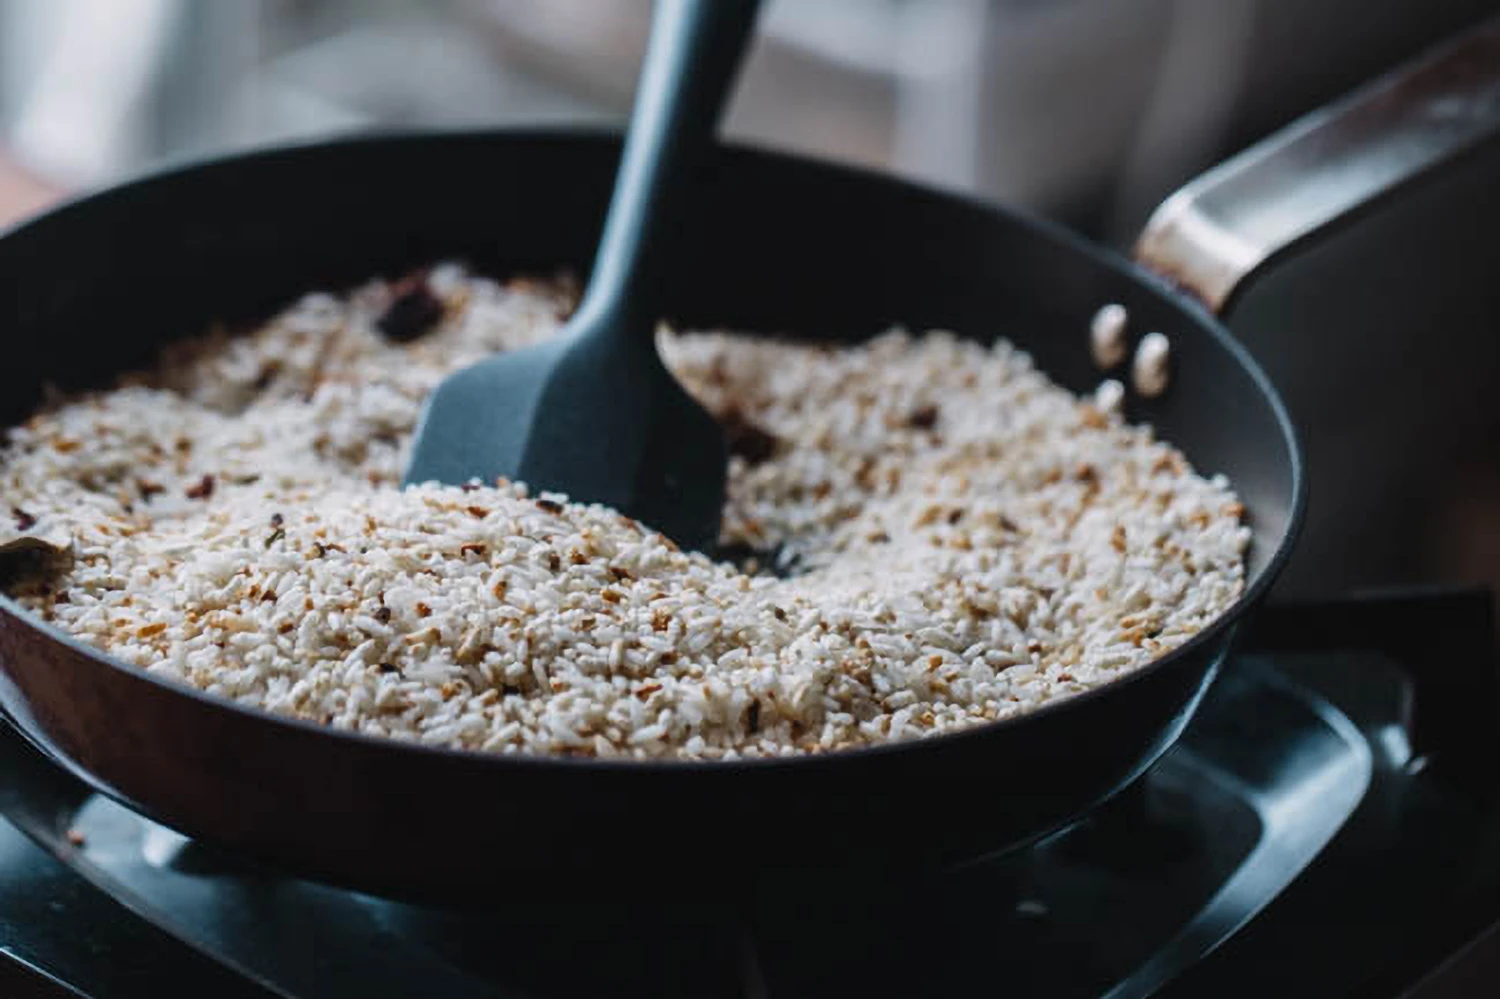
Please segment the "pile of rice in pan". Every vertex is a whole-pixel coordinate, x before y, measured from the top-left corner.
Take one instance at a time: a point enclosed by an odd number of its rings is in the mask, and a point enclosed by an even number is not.
[[[218,332],[168,349],[154,369],[125,377],[110,391],[57,399],[7,436],[0,452],[0,550],[10,595],[42,619],[128,664],[240,704],[341,729],[469,750],[614,757],[735,758],[817,752],[920,737],[1009,717],[1124,676],[1189,640],[1242,593],[1250,532],[1227,480],[1197,475],[1178,451],[1112,410],[1118,390],[1083,400],[1054,384],[1005,339],[986,346],[942,333],[887,332],[857,346],[820,347],[718,332],[662,332],[669,367],[726,425],[733,449],[720,551],[693,554],[617,512],[506,482],[401,489],[401,474],[423,397],[448,373],[487,355],[554,336],[575,301],[567,280],[490,280],[449,264],[397,281],[376,281],[346,296],[310,295],[247,336]]]

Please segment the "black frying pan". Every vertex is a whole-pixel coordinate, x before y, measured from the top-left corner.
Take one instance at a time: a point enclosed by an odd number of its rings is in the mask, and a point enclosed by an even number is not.
[[[539,888],[576,904],[698,885],[709,899],[758,882],[797,891],[796,871],[817,872],[819,886],[867,884],[1025,843],[1073,819],[1135,778],[1175,740],[1227,654],[1238,620],[1262,598],[1291,548],[1305,490],[1297,443],[1283,407],[1261,371],[1206,309],[1146,271],[1033,219],[875,175],[749,149],[725,148],[711,164],[686,245],[715,247],[677,261],[667,299],[676,321],[853,341],[896,323],[1013,339],[1059,382],[1082,393],[1100,380],[1087,352],[1089,318],[1104,302],[1124,303],[1134,331],[1161,330],[1173,340],[1174,384],[1160,400],[1127,399],[1128,417],[1151,422],[1203,471],[1227,473],[1247,507],[1255,533],[1248,590],[1233,609],[1185,646],[1118,682],[1011,720],[901,745],[782,760],[708,764],[619,762],[461,753],[354,735],[244,709],[114,662],[0,599],[0,703],[24,736],[95,787],[167,825],[297,873],[367,890],[453,902],[487,902]],[[588,267],[612,182],[618,146],[614,137],[552,131],[357,139],[253,154],[162,173],[61,207],[0,238],[6,358],[0,368],[1,419],[20,419],[38,402],[43,383],[97,384],[214,321],[256,320],[308,288],[338,288],[443,258],[463,258],[489,274]]]

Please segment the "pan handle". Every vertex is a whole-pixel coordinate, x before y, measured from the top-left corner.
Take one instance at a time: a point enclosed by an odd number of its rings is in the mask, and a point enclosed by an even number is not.
[[[1408,184],[1500,133],[1500,18],[1493,18],[1386,76],[1301,119],[1190,182],[1162,203],[1150,218],[1133,252],[1137,262],[1182,289],[1216,313],[1223,313],[1241,287],[1268,263],[1333,224],[1351,219]]]

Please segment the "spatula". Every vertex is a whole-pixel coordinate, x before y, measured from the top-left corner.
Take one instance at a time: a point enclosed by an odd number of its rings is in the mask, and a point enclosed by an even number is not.
[[[727,454],[723,429],[666,370],[655,343],[666,257],[681,226],[697,168],[713,143],[716,124],[753,28],[758,3],[751,0],[658,0],[629,130],[600,247],[583,301],[562,334],[541,346],[495,356],[447,377],[426,401],[405,479],[407,484],[493,482],[498,476],[525,483],[531,490],[564,493],[573,501],[608,504],[689,549],[711,551],[717,540],[724,501]],[[565,197],[567,192],[534,195]]]

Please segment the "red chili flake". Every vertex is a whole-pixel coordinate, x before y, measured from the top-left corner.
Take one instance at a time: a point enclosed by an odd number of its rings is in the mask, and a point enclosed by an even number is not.
[[[480,519],[487,517],[490,512],[488,509],[477,506],[470,506],[465,509],[470,515]]]
[[[11,506],[11,512],[15,520],[17,530],[24,531],[32,529],[38,522],[37,518],[29,513],[17,507]]]
[[[936,425],[939,418],[939,408],[935,405],[929,404],[921,406],[914,410],[908,415],[907,422],[911,428],[923,430],[932,430]]]
[[[261,596],[260,598],[262,602],[275,602],[278,598],[277,593],[271,589],[267,589]]]
[[[563,508],[562,504],[548,499],[539,499],[535,501],[538,508],[550,514],[558,514],[562,512]]]
[[[215,478],[211,475],[204,475],[197,483],[189,487],[185,492],[187,498],[196,500],[209,498],[213,494],[215,487]]]
[[[70,844],[76,847],[83,847],[86,843],[86,837],[82,832],[76,829],[69,829],[66,834],[66,838]]]
[[[610,566],[609,571],[616,581],[624,581],[633,579],[632,574],[626,568],[615,566]]]
[[[780,439],[751,420],[736,406],[731,406],[720,418],[720,423],[724,431],[729,452],[740,457],[752,467],[763,463],[774,456],[780,445]]]
[[[488,549],[485,544],[477,543],[466,543],[461,546],[459,550],[460,556],[466,556],[469,554],[473,554],[480,558],[486,557],[488,553]]]
[[[649,699],[650,695],[664,688],[662,684],[653,683],[642,686],[635,692],[635,696],[640,700],[645,701]]]
[[[425,618],[431,615],[432,611],[430,607],[424,603],[419,602],[415,605],[415,609],[419,617]]]
[[[389,340],[400,343],[412,342],[430,332],[443,318],[445,306],[428,285],[426,273],[418,272],[395,284],[392,289],[393,295],[391,302],[375,323],[377,330]]]

